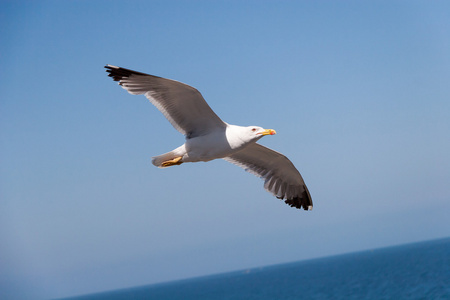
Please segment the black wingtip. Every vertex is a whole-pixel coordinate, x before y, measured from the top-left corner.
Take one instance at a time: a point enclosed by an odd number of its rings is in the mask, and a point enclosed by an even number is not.
[[[114,81],[120,81],[122,78],[130,76],[121,71],[121,68],[116,66],[110,65],[106,65],[104,68],[108,69],[105,71],[109,73],[108,76],[113,78]]]
[[[301,195],[297,197],[291,198],[293,199],[286,199],[285,202],[287,204],[298,209],[304,208],[302,209],[307,210],[312,210],[313,206],[312,200],[308,190],[305,185],[305,189]]]
[[[113,78],[114,81],[119,81],[123,79],[123,78],[127,78],[131,76],[132,75],[143,75],[148,76],[148,74],[143,73],[132,70],[110,65],[109,64],[103,67],[107,69],[106,72],[110,73],[108,75],[108,76]]]

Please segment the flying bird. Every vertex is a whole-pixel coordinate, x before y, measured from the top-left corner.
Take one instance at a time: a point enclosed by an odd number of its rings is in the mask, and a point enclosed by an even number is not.
[[[185,136],[185,143],[179,147],[169,152],[152,158],[153,165],[162,168],[178,165],[189,162],[209,161],[220,158],[232,163],[259,177],[264,178],[264,188],[278,198],[293,207],[306,210],[311,210],[313,205],[311,197],[302,177],[290,160],[282,154],[257,143],[263,136],[276,134],[275,130],[267,129],[257,126],[240,126],[228,124],[220,119],[209,106],[197,89],[180,82],[111,65],[105,65],[110,77],[131,94],[136,95],[144,94],[154,106],[158,108],[173,126],[177,130]]]

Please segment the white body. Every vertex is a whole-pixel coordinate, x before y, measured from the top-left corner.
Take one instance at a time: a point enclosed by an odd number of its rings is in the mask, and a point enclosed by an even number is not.
[[[206,162],[215,159],[227,157],[243,149],[250,144],[254,143],[262,137],[260,133],[264,131],[263,128],[255,126],[246,127],[227,124],[227,126],[222,130],[217,130],[205,135],[187,139],[186,140],[185,144],[167,153],[152,158],[152,162],[155,166],[162,167],[161,164],[165,161],[173,159],[177,157],[182,157],[181,162],[197,162],[201,161]]]

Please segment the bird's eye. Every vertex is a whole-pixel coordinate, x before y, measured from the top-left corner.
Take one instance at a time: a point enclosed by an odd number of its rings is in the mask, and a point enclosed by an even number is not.
[[[255,132],[256,130],[256,128],[252,128],[252,132]]]

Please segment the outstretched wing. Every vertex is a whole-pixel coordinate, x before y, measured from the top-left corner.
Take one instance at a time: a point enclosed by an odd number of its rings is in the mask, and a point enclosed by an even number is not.
[[[190,86],[177,81],[146,74],[123,68],[110,65],[105,66],[109,75],[131,94],[136,95],[143,94],[149,99],[151,103],[157,107],[177,130],[188,138],[204,135],[219,128],[225,128],[226,124],[216,115],[206,102],[198,90]]]
[[[264,188],[280,199],[284,199],[287,204],[293,207],[302,208],[305,210],[311,210],[313,206],[311,197],[301,175],[289,159],[282,154],[256,143],[253,143],[242,150],[224,159],[243,168],[247,171],[265,180]]]

